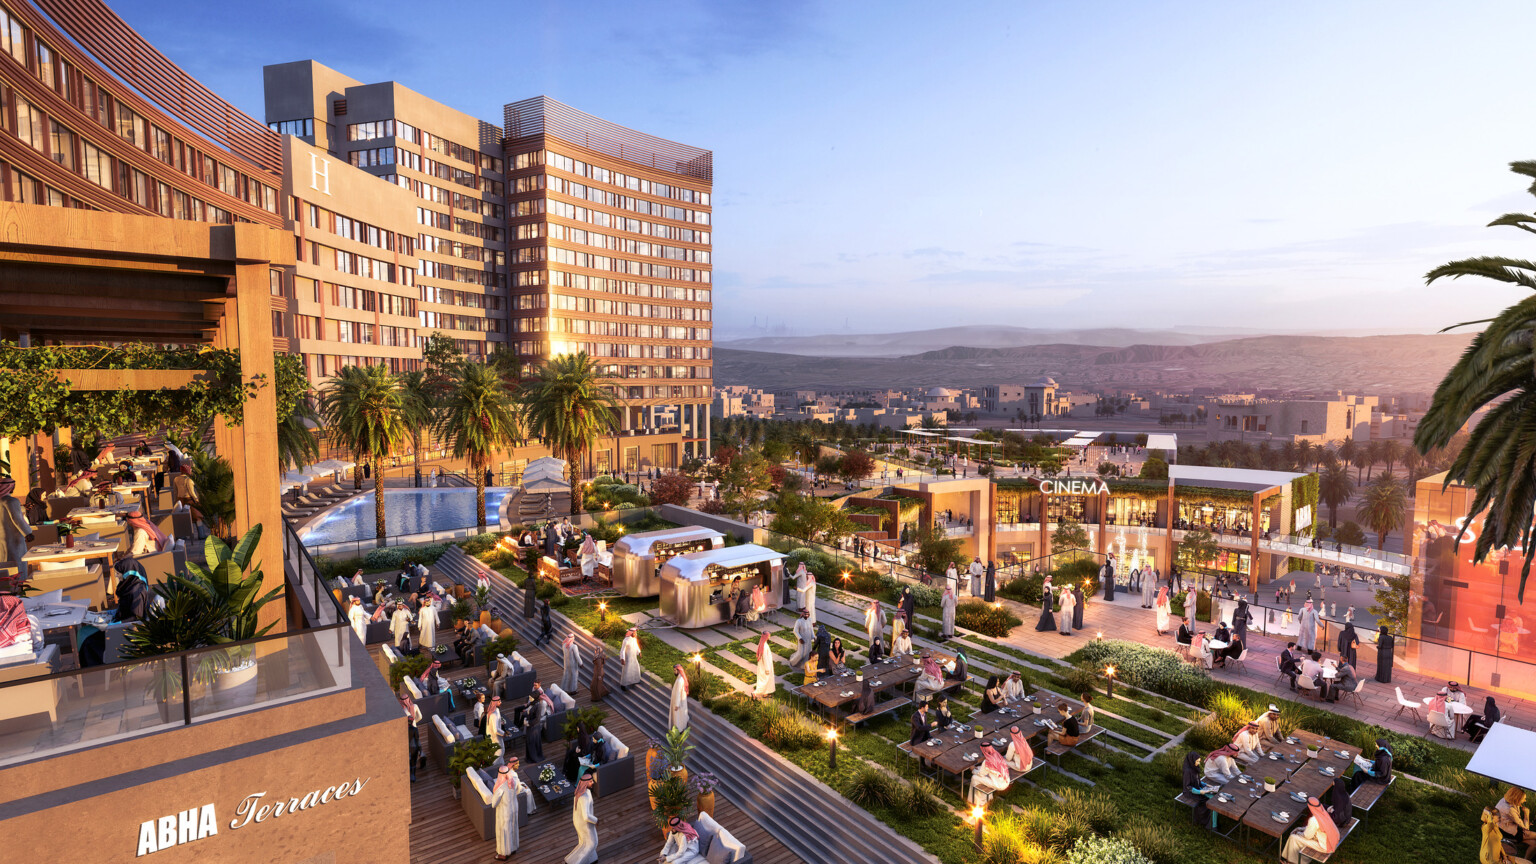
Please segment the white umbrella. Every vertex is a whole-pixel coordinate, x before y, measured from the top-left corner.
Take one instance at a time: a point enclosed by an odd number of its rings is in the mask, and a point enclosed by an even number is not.
[[[355,463],[336,459],[327,459],[309,466],[308,470],[313,472],[317,475],[333,473],[345,470],[354,467]]]

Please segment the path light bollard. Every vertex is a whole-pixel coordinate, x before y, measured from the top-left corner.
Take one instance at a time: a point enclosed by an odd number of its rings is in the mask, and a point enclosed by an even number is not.
[[[838,734],[835,728],[829,727],[826,732],[826,737],[829,742],[829,771],[835,772],[837,768],[836,760],[837,754],[837,746]]]
[[[979,850],[983,847],[983,830],[985,810],[982,806],[977,805],[972,808],[971,815],[975,823],[975,846]]]
[[[1113,683],[1115,675],[1115,668],[1112,666],[1107,666],[1105,672],[1107,684],[1107,696],[1112,699],[1114,695],[1113,687]]]
[[[599,606],[600,622],[606,622],[606,617],[607,605],[606,601],[600,601]]]

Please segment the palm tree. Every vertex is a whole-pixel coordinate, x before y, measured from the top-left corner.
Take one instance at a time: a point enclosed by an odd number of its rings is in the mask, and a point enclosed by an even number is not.
[[[1402,443],[1394,439],[1385,439],[1380,442],[1381,447],[1380,456],[1387,464],[1387,472],[1392,472],[1396,464],[1401,458],[1406,449]]]
[[[1375,464],[1385,461],[1386,453],[1386,442],[1382,440],[1371,440],[1365,444],[1365,451],[1369,461],[1366,473],[1366,480],[1371,481]]]
[[[279,473],[314,462],[319,456],[319,443],[311,431],[311,423],[317,422],[317,415],[307,392],[299,398],[293,410],[277,426],[277,437],[279,464]]]
[[[1365,526],[1378,535],[1378,550],[1383,549],[1385,540],[1388,534],[1403,527],[1406,517],[1407,496],[1405,486],[1389,471],[1384,471],[1382,475],[1378,475],[1365,490],[1358,513]]]
[[[1319,500],[1328,507],[1330,512],[1329,521],[1330,527],[1337,527],[1337,511],[1339,507],[1348,502],[1355,488],[1355,479],[1349,476],[1347,466],[1335,460],[1329,462],[1319,477]]]
[[[440,434],[453,444],[453,457],[467,459],[475,479],[477,524],[482,530],[486,527],[485,504],[485,470],[496,452],[513,444],[521,438],[515,403],[498,369],[487,364],[463,361],[449,380],[449,389],[443,400],[438,421]]]
[[[1428,459],[1411,446],[1403,448],[1401,459],[1407,473],[1406,484],[1410,497],[1416,497],[1416,484],[1419,474],[1428,464]]]
[[[332,441],[352,454],[357,461],[371,464],[374,482],[376,534],[381,546],[386,536],[385,499],[383,492],[383,459],[403,443],[408,433],[404,417],[401,382],[382,363],[376,366],[344,367],[339,374],[328,380],[321,399],[321,413]]]
[[[401,407],[403,418],[408,427],[413,453],[414,482],[418,488],[421,484],[421,454],[423,447],[423,431],[429,432],[436,426],[439,406],[439,392],[425,372],[417,370],[404,373],[400,378],[401,390]]]
[[[1530,445],[1536,434],[1536,372],[1530,359],[1536,338],[1536,295],[1507,307],[1494,318],[1464,323],[1486,324],[1438,386],[1429,409],[1416,431],[1414,442],[1421,454],[1452,446],[1454,438],[1476,412],[1486,411],[1448,467],[1446,483],[1460,482],[1476,489],[1462,531],[1482,514],[1483,526],[1475,541],[1474,561],[1481,562],[1495,549],[1524,549],[1518,596],[1522,603],[1536,545],[1533,541],[1533,509],[1536,505],[1536,449]],[[1428,284],[1445,277],[1476,276],[1536,290],[1536,262],[1504,257],[1481,257],[1450,262],[1427,273]],[[1510,226],[1536,234],[1536,218],[1527,213],[1509,213],[1493,221],[1490,226]],[[1511,170],[1527,178],[1536,178],[1536,162],[1512,162]],[[1528,189],[1536,196],[1536,183]]]
[[[571,479],[571,514],[578,515],[581,499],[578,478],[578,463],[602,435],[611,434],[617,425],[617,400],[609,389],[601,383],[597,361],[583,352],[576,354],[562,354],[544,361],[520,387],[520,399],[527,427],[531,433],[541,437],[558,457],[567,460]]]
[[[1299,470],[1305,470],[1307,466],[1311,463],[1314,452],[1314,447],[1311,442],[1304,440],[1300,440],[1295,445],[1297,464]]]
[[[1357,484],[1362,482],[1365,468],[1371,464],[1371,458],[1367,444],[1360,444],[1354,448],[1351,460],[1351,464],[1357,469]]]
[[[1346,466],[1351,464],[1357,451],[1358,446],[1353,438],[1346,438],[1336,444],[1335,453],[1338,459]]]

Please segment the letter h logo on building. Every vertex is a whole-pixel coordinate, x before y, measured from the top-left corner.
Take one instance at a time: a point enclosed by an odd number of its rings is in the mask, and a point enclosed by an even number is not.
[[[322,194],[329,195],[329,170],[330,160],[322,158],[317,154],[311,152],[311,188],[321,192]]]

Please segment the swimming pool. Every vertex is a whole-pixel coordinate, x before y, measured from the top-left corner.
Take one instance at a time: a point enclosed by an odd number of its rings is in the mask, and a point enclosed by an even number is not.
[[[385,489],[386,532],[391,537],[475,527],[476,523],[474,512],[475,492],[474,488],[449,488],[445,489]],[[320,519],[301,533],[304,545],[313,546],[375,538],[375,517],[374,492],[367,492],[340,505],[324,514]],[[509,490],[505,488],[487,488],[486,493],[486,530],[498,530],[501,523],[500,508]]]

